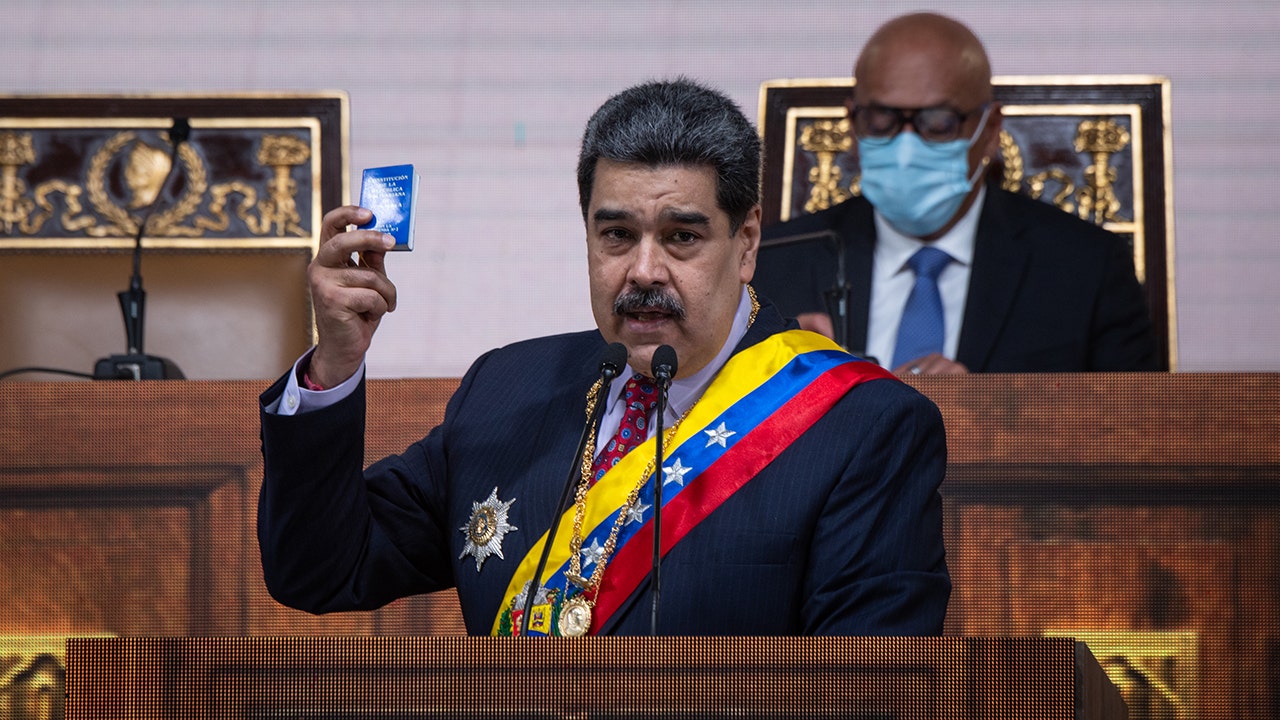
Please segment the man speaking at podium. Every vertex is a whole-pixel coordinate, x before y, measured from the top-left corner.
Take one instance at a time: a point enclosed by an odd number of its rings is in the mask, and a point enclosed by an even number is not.
[[[774,307],[750,288],[760,238],[759,135],[738,107],[723,95],[686,80],[639,84],[606,101],[585,127],[578,170],[595,330],[521,342],[483,354],[465,374],[439,425],[403,452],[364,468],[365,353],[383,314],[396,308],[396,291],[384,268],[388,240],[378,232],[346,229],[369,220],[368,210],[343,206],[324,216],[321,247],[309,269],[319,343],[261,397],[265,475],[259,509],[259,538],[266,585],[279,602],[314,613],[376,608],[403,596],[456,587],[468,633],[508,635],[899,635],[940,633],[950,590],[942,543],[940,486],[946,461],[941,415],[930,401],[873,363],[857,360],[817,334],[788,327]]]

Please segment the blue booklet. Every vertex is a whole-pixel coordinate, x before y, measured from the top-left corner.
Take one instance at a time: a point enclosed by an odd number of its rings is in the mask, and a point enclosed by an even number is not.
[[[413,249],[415,207],[419,186],[419,177],[412,164],[407,164],[366,169],[363,171],[360,201],[359,205],[373,212],[373,219],[358,229],[372,229],[395,236],[396,244],[390,249],[396,251],[408,251]]]

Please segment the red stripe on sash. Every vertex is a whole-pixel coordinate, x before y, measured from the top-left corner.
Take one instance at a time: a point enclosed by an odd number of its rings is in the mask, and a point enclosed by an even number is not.
[[[664,530],[661,552],[664,557],[692,529],[751,479],[824,415],[848,391],[863,381],[896,377],[873,362],[855,362],[842,363],[823,373],[747,434],[706,469],[686,488],[665,504],[662,510]],[[652,570],[653,529],[651,520],[637,531],[627,543],[616,551],[605,572],[597,598],[591,632],[595,635]]]

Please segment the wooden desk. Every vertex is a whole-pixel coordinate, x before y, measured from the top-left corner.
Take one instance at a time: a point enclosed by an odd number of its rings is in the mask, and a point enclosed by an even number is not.
[[[1126,710],[1120,696],[1083,644],[1060,638],[592,638],[530,642],[492,638],[311,637],[279,638],[150,638],[74,639],[69,643],[67,717],[71,720],[115,720],[119,718],[180,718],[184,720],[279,717],[298,718],[597,718],[765,720],[861,718],[900,718],[954,720],[1124,719]]]

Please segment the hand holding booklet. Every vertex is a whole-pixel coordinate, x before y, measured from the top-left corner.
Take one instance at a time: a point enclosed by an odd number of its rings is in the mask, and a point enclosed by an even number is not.
[[[419,186],[419,176],[411,164],[364,169],[363,173],[360,200],[360,206],[370,210],[373,214],[371,221],[358,227],[362,229],[371,229],[392,235],[397,240],[392,251],[409,251],[413,249],[415,207]]]

